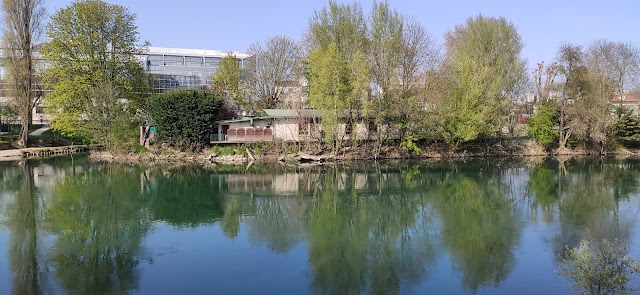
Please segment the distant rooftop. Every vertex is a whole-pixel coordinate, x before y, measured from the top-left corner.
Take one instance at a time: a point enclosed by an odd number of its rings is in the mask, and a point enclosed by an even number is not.
[[[640,102],[640,98],[637,97],[632,95],[626,95],[624,96],[616,96],[611,99],[611,102],[634,103],[636,103]]]
[[[223,58],[230,54],[235,56],[240,59],[245,59],[251,57],[252,55],[245,52],[235,51],[212,50],[202,49],[171,48],[163,47],[153,47],[149,46],[147,50],[146,54],[155,55],[174,55],[195,56],[216,57]]]

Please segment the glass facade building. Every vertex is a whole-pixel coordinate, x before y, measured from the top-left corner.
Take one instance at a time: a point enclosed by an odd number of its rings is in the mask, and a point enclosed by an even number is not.
[[[245,60],[252,56],[243,52],[232,52],[212,50],[189,49],[153,47],[148,47],[146,53],[142,58],[143,67],[145,71],[151,75],[153,92],[157,93],[176,88],[200,88],[212,86],[213,80],[213,76],[216,71],[221,60],[230,54],[236,57],[241,68],[244,67]]]

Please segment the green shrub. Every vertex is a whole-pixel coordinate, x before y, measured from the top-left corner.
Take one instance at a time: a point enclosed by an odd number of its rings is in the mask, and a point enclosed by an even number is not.
[[[213,146],[210,150],[211,153],[214,154],[221,156],[224,156],[235,155],[239,153],[238,150],[228,146]]]
[[[421,151],[421,150],[416,143],[417,141],[417,137],[412,135],[409,135],[405,137],[405,138],[401,143],[400,145],[401,149],[410,152],[416,156],[420,155]]]
[[[176,153],[172,150],[170,150],[166,149],[168,150],[163,150],[160,152],[162,156],[163,155],[173,155]]]
[[[570,279],[575,289],[583,294],[628,294],[637,290],[633,287],[627,287],[634,274],[640,273],[640,265],[636,260],[629,256],[629,246],[622,243],[617,239],[611,242],[606,240],[599,242],[595,242],[590,239],[581,241],[577,248],[567,248],[565,256],[561,257],[560,274]]]
[[[173,90],[154,96],[150,101],[149,106],[149,110],[151,117],[157,128],[157,135],[159,140],[167,142],[181,150],[190,150],[192,151],[200,149],[209,142],[208,136],[212,128],[212,124],[221,103],[221,99],[212,94],[197,90]]]
[[[549,104],[543,104],[534,117],[530,119],[528,125],[530,137],[539,144],[547,148],[557,140],[559,136],[557,128],[558,113],[556,108]]]
[[[149,150],[145,147],[140,145],[136,145],[134,148],[134,152],[138,154],[142,154],[147,152]]]
[[[624,107],[618,107],[615,111],[618,118],[615,127],[615,134],[618,140],[620,141],[625,145],[638,145],[640,142],[640,117],[633,114],[631,110]]]

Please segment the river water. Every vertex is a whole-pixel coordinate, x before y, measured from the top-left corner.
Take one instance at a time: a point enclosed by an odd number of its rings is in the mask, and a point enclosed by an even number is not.
[[[622,239],[629,243],[632,256],[640,259],[640,160],[595,159],[563,160],[549,159],[494,159],[451,162],[365,162],[336,167],[292,168],[277,166],[228,167],[168,166],[149,167],[89,162],[88,158],[63,158],[20,162],[0,162],[0,294],[442,294],[565,294],[572,291],[568,281],[557,274],[560,253],[568,246],[573,248],[583,239]]]

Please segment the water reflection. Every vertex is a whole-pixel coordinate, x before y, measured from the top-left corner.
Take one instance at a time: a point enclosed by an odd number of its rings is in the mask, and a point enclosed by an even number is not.
[[[0,213],[10,237],[8,253],[12,276],[11,285],[14,294],[66,293],[77,294],[145,292],[141,268],[156,267],[153,263],[157,248],[146,241],[159,224],[167,224],[171,233],[200,229],[220,229],[222,234],[214,238],[249,244],[249,249],[263,247],[275,255],[286,255],[301,247],[305,252],[308,293],[341,294],[367,293],[398,294],[432,280],[435,270],[452,270],[453,283],[446,288],[458,287],[462,293],[502,287],[514,272],[519,262],[518,249],[527,246],[522,240],[530,223],[541,224],[547,229],[540,236],[555,260],[565,245],[575,245],[589,233],[595,238],[613,238],[632,239],[639,221],[633,210],[625,210],[640,192],[639,174],[640,161],[591,159],[559,161],[551,158],[532,165],[517,161],[489,161],[414,163],[392,163],[300,169],[255,166],[248,169],[220,171],[190,166],[174,167],[168,166],[148,167],[91,163],[84,160],[60,160],[0,164]],[[203,256],[226,249],[216,248]],[[547,276],[555,276],[551,268]],[[230,265],[219,265],[230,270]]]
[[[462,275],[463,285],[470,290],[476,292],[480,286],[497,286],[508,277],[516,262],[514,251],[519,242],[520,235],[523,225],[512,198],[508,193],[509,189],[503,179],[503,175],[499,169],[489,165],[481,167],[482,174],[477,172],[480,167],[456,167],[447,172],[443,172],[433,176],[433,180],[430,200],[432,201],[442,219],[442,242],[449,251],[455,267]]]
[[[126,293],[137,288],[138,278],[138,265],[145,259],[142,255],[142,242],[150,226],[149,212],[145,210],[148,200],[139,196],[139,179],[135,168],[113,165],[93,165],[88,169],[81,173],[64,177],[55,184],[47,209],[48,221],[46,225],[48,231],[57,237],[48,254],[48,263],[66,292],[74,294]]]

